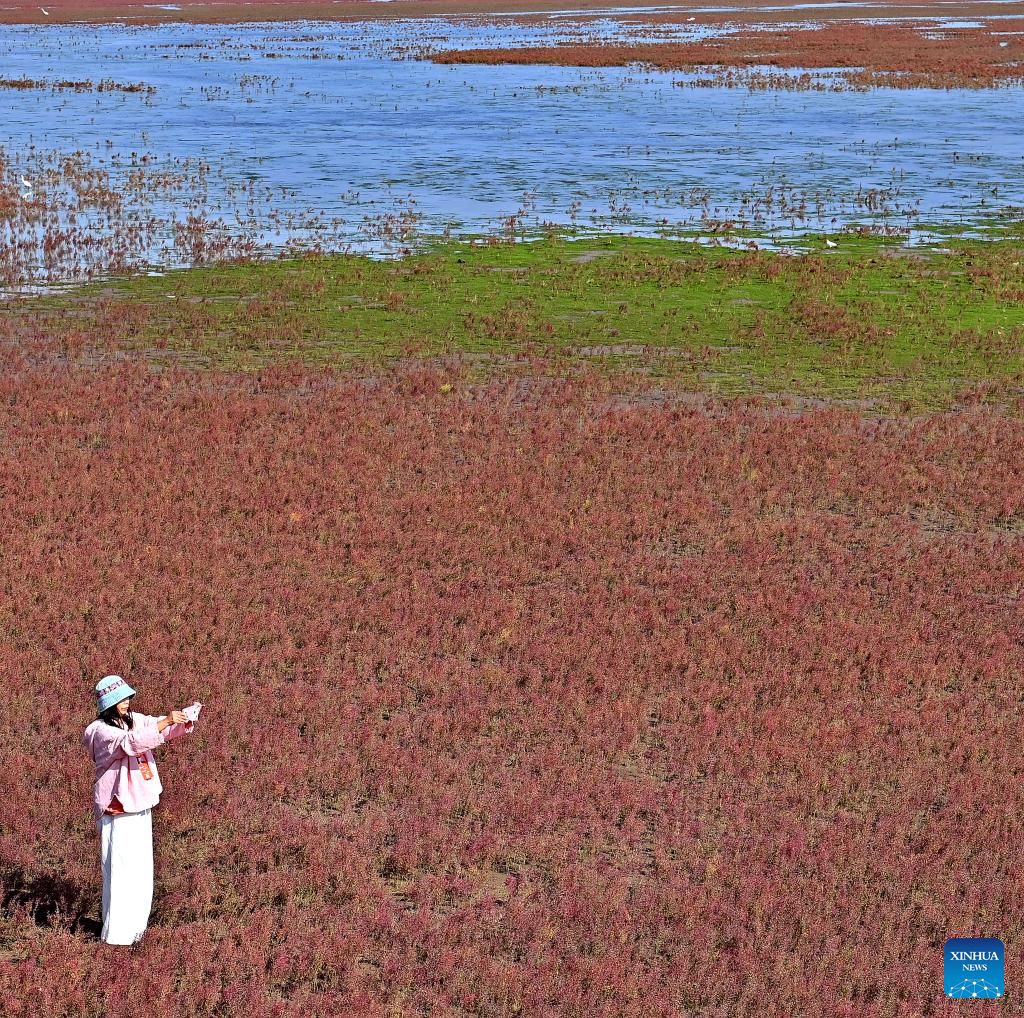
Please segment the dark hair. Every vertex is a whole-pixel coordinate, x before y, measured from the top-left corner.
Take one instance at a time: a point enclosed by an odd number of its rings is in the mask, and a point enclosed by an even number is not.
[[[115,727],[133,729],[134,722],[130,710],[126,715],[122,716],[117,709],[117,704],[114,704],[98,714],[98,719],[103,721]],[[130,708],[132,697],[128,697]]]

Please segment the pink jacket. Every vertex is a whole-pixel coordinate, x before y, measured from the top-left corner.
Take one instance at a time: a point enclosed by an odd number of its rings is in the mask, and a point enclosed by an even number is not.
[[[194,722],[168,725],[162,732],[157,729],[158,718],[131,711],[134,726],[131,730],[118,728],[98,719],[93,721],[82,735],[81,742],[89,750],[95,766],[95,776],[93,788],[93,807],[97,825],[101,823],[102,817],[115,795],[127,813],[141,812],[156,805],[163,790],[152,750],[170,740],[182,737],[193,730]]]

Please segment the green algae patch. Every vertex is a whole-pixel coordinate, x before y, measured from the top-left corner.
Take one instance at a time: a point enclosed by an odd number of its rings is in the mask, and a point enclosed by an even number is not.
[[[689,241],[604,236],[572,241],[553,237],[528,243],[438,243],[424,253],[391,262],[352,255],[306,256],[256,263],[211,266],[104,282],[56,297],[21,302],[20,313],[29,313],[58,332],[70,319],[78,331],[103,328],[107,348],[142,351],[152,358],[247,370],[281,359],[363,368],[399,357],[463,354],[481,375],[503,370],[511,358],[540,354],[559,363],[583,362],[716,394],[785,393],[883,406],[938,407],[952,404],[966,389],[1014,398],[1024,383],[1024,243],[1016,237],[986,242],[950,239],[940,248],[912,248],[876,238],[808,239],[800,253],[714,247]]]

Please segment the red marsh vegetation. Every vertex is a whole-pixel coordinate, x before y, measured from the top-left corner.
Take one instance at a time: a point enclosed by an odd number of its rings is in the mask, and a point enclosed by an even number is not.
[[[149,23],[174,21],[208,23],[295,20],[376,20],[443,15],[483,15],[513,13],[550,13],[568,9],[585,14],[623,6],[622,0],[426,0],[398,0],[385,4],[368,0],[242,0],[168,0],[167,5],[119,0],[58,0],[40,5],[37,0],[8,0],[0,9],[0,23],[35,23],[131,21]],[[785,21],[846,19],[864,17],[857,5],[808,10],[797,4],[787,8],[767,0],[759,3],[748,0],[700,0],[696,21]],[[902,15],[960,17],[1019,13],[1019,3],[1009,0],[1001,4],[992,0],[969,0],[932,4],[918,0],[894,0],[876,8],[879,17],[895,11]],[[647,20],[687,20],[691,15],[652,11],[651,15],[637,15]],[[628,7],[663,7],[662,0],[635,0]]]
[[[31,0],[10,0],[0,11],[0,23],[109,22],[113,21],[154,22],[178,21],[199,23],[310,20],[384,19],[398,17],[426,17],[443,14],[484,14],[523,11],[555,11],[571,6],[574,10],[589,9],[597,11],[619,5],[622,0],[584,0],[580,3],[565,4],[565,0],[398,0],[385,4],[368,0],[259,0],[251,3],[240,0],[168,0],[167,5],[119,0],[57,0],[53,3],[40,4]],[[638,7],[648,3],[656,7],[660,0],[640,0]]]
[[[649,43],[593,44],[446,51],[430,57],[437,63],[534,64],[604,67],[638,64],[666,71],[680,71],[712,66],[727,69],[842,69],[841,77],[849,86],[944,87],[977,87],[1019,82],[1024,78],[1024,36],[996,34],[1009,31],[997,22],[983,28],[940,28],[919,24],[876,24],[840,22],[817,27],[770,30],[751,28],[703,40]]]
[[[405,366],[369,379],[282,367],[247,376],[68,360],[30,325],[0,341],[0,502],[4,563],[0,576],[0,682],[6,692],[0,742],[0,1005],[7,1018],[123,1013],[126,999],[158,1001],[158,1013],[197,1016],[585,1015],[620,1018],[954,1015],[961,1010],[942,998],[942,943],[953,934],[1024,935],[1024,795],[1017,761],[1021,723],[1024,422],[983,408],[916,419],[869,420],[846,408],[784,413],[747,401],[698,407],[621,399],[601,376],[500,378],[474,388],[456,366]],[[100,885],[88,766],[77,739],[90,717],[96,675],[123,673],[153,709],[196,696],[209,706],[191,744],[160,759],[166,790],[156,818],[157,895],[151,928],[135,951],[98,946],[83,921],[98,916]]]

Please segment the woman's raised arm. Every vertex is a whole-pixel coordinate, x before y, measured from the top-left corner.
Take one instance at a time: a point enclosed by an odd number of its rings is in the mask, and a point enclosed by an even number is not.
[[[136,726],[132,729],[123,729],[104,724],[97,727],[93,736],[108,754],[113,755],[138,756],[163,744],[166,740],[163,730],[154,718],[143,715],[136,715]]]

